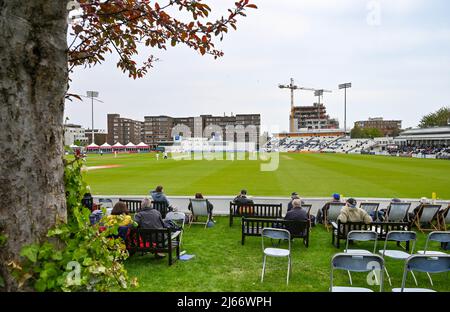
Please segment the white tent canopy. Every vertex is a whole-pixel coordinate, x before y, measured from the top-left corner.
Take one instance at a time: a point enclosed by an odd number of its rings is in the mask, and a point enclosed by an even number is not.
[[[99,146],[97,145],[98,144],[92,143],[88,145],[87,148],[99,148]]]
[[[102,148],[110,148],[111,146],[111,145],[105,142],[105,143],[100,146]]]
[[[119,142],[117,142],[117,143],[112,146],[114,147],[125,147]]]
[[[131,142],[130,141],[127,145],[126,143],[126,147],[133,147],[131,148],[137,147]]]
[[[138,147],[148,148],[150,146],[144,143],[145,142],[140,142],[137,146]]]
[[[73,144],[72,145],[71,143],[70,148],[79,148],[80,146]]]

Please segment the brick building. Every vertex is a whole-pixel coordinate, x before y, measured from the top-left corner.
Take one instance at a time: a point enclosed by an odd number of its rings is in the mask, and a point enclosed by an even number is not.
[[[384,136],[397,136],[400,132],[402,124],[402,121],[398,120],[385,120],[381,117],[376,117],[378,118],[369,118],[368,120],[362,121],[356,121],[354,125],[362,129],[369,128],[373,128],[378,129],[382,132]]]

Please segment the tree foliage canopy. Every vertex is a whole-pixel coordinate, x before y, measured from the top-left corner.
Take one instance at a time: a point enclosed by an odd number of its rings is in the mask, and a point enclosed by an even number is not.
[[[237,17],[247,15],[243,12],[248,8],[258,8],[247,0],[239,0],[235,3],[233,8],[228,9],[228,15],[211,21],[209,17],[212,9],[200,0],[169,0],[162,3],[146,0],[77,0],[70,3],[81,12],[72,21],[72,38],[69,44],[69,63],[72,69],[76,65],[92,66],[105,60],[105,54],[115,51],[121,57],[116,66],[133,78],[139,78],[144,76],[157,59],[153,54],[148,55],[145,61],[140,64],[137,63],[138,47],[143,46],[165,50],[168,45],[174,46],[182,44],[203,54],[209,54],[216,58],[221,57],[224,53],[215,47],[214,41],[217,37],[221,40],[230,27],[236,30]]]
[[[442,108],[433,113],[428,114],[423,117],[422,118],[419,125],[420,128],[425,128],[441,126],[445,126],[449,125],[450,121],[450,107],[442,107]]]
[[[380,129],[374,128],[361,128],[357,126],[355,126],[351,131],[351,138],[371,138],[382,137],[384,136]]]

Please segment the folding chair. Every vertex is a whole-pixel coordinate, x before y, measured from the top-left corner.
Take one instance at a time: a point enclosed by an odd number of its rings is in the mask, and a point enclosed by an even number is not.
[[[378,209],[380,204],[379,203],[361,202],[360,204],[360,208],[366,211],[370,216],[374,216],[375,220],[378,219]]]
[[[288,285],[289,281],[289,277],[291,269],[291,238],[289,230],[282,229],[268,228],[264,228],[261,235],[262,239],[263,261],[263,265],[261,277],[261,282],[263,282],[265,271],[266,264],[266,260],[267,256],[276,257],[288,257],[287,281],[286,279]],[[289,248],[288,249],[278,248],[271,247],[265,248],[265,238],[270,238],[271,240],[275,239],[276,240],[287,240]]]
[[[438,228],[432,223],[435,219],[442,205],[438,205],[426,204],[421,206],[414,219],[414,223],[421,232],[433,230],[438,230]],[[430,224],[430,228],[425,228],[421,226],[424,224]]]
[[[329,231],[330,224],[333,222],[336,222],[338,217],[339,216],[342,209],[345,205],[345,203],[331,203],[330,202],[329,207],[325,214],[325,221],[324,223],[328,231]]]
[[[192,215],[189,223],[189,227],[193,224],[205,224],[205,228],[206,228],[211,217],[210,213],[208,212],[207,205],[207,200],[205,199],[190,199],[190,201],[192,209]],[[196,218],[200,216],[204,216],[208,217],[206,222],[194,221],[192,220],[198,219]]]
[[[334,270],[338,269],[341,270],[345,270],[349,272],[373,272],[375,276],[379,273],[380,278],[375,280],[375,284],[379,284],[380,288],[379,291],[382,292],[383,288],[384,261],[382,257],[378,255],[374,254],[356,254],[340,253],[335,255],[334,255],[331,261],[330,290],[332,292],[372,292],[374,291],[368,288],[356,287],[351,287],[333,286],[334,276]]]
[[[404,222],[404,220],[408,220],[409,223],[409,221],[408,212],[411,206],[411,203],[391,203],[388,208],[386,212],[385,222]]]
[[[345,247],[344,253],[353,255],[356,254],[363,254],[368,255],[375,254],[376,250],[378,235],[375,231],[367,231],[359,230],[357,231],[350,231],[347,236],[346,249]],[[364,249],[349,249],[349,241],[374,241],[374,246],[373,251],[371,251]],[[348,271],[348,273],[351,286],[352,284],[352,279],[350,271]]]
[[[409,258],[413,253],[417,237],[417,234],[413,231],[391,231],[387,233],[384,248],[385,249],[379,250],[379,252],[385,260],[385,256],[386,257],[397,260],[405,260]],[[403,242],[412,242],[411,252],[409,253],[400,250],[396,250],[386,249],[388,241],[394,241],[398,243]],[[385,271],[389,281],[389,283],[392,287],[391,279],[386,267],[385,265]],[[417,280],[412,271],[411,272],[417,286]]]
[[[428,274],[433,273],[442,273],[450,271],[450,255],[440,255],[436,256],[422,255],[414,255],[407,259],[405,264],[401,288],[396,288],[392,289],[392,292],[435,292],[434,290],[425,288],[405,288],[407,273],[409,272],[413,273],[413,271],[424,272]]]
[[[172,212],[168,212],[165,219],[167,220],[171,220],[178,224],[181,228],[180,238],[179,243],[181,247],[182,243],[182,240],[184,229],[186,214],[181,212],[176,212],[170,211]]]
[[[430,233],[427,237],[426,243],[424,249],[425,250],[420,250],[416,253],[423,255],[434,256],[448,255],[445,253],[440,251],[428,250],[428,248],[430,241],[433,241],[441,243],[441,244],[446,243],[450,243],[450,231],[435,231]],[[431,285],[433,286],[433,282],[431,277],[429,273],[427,273]]]

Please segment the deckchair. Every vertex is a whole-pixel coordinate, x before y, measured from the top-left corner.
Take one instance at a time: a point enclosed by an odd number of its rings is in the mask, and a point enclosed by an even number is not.
[[[425,204],[420,207],[413,221],[414,223],[421,232],[424,233],[424,231],[429,231],[438,230],[438,228],[433,224],[441,207],[441,205],[427,204]],[[429,225],[429,228],[425,228],[425,225]]]

